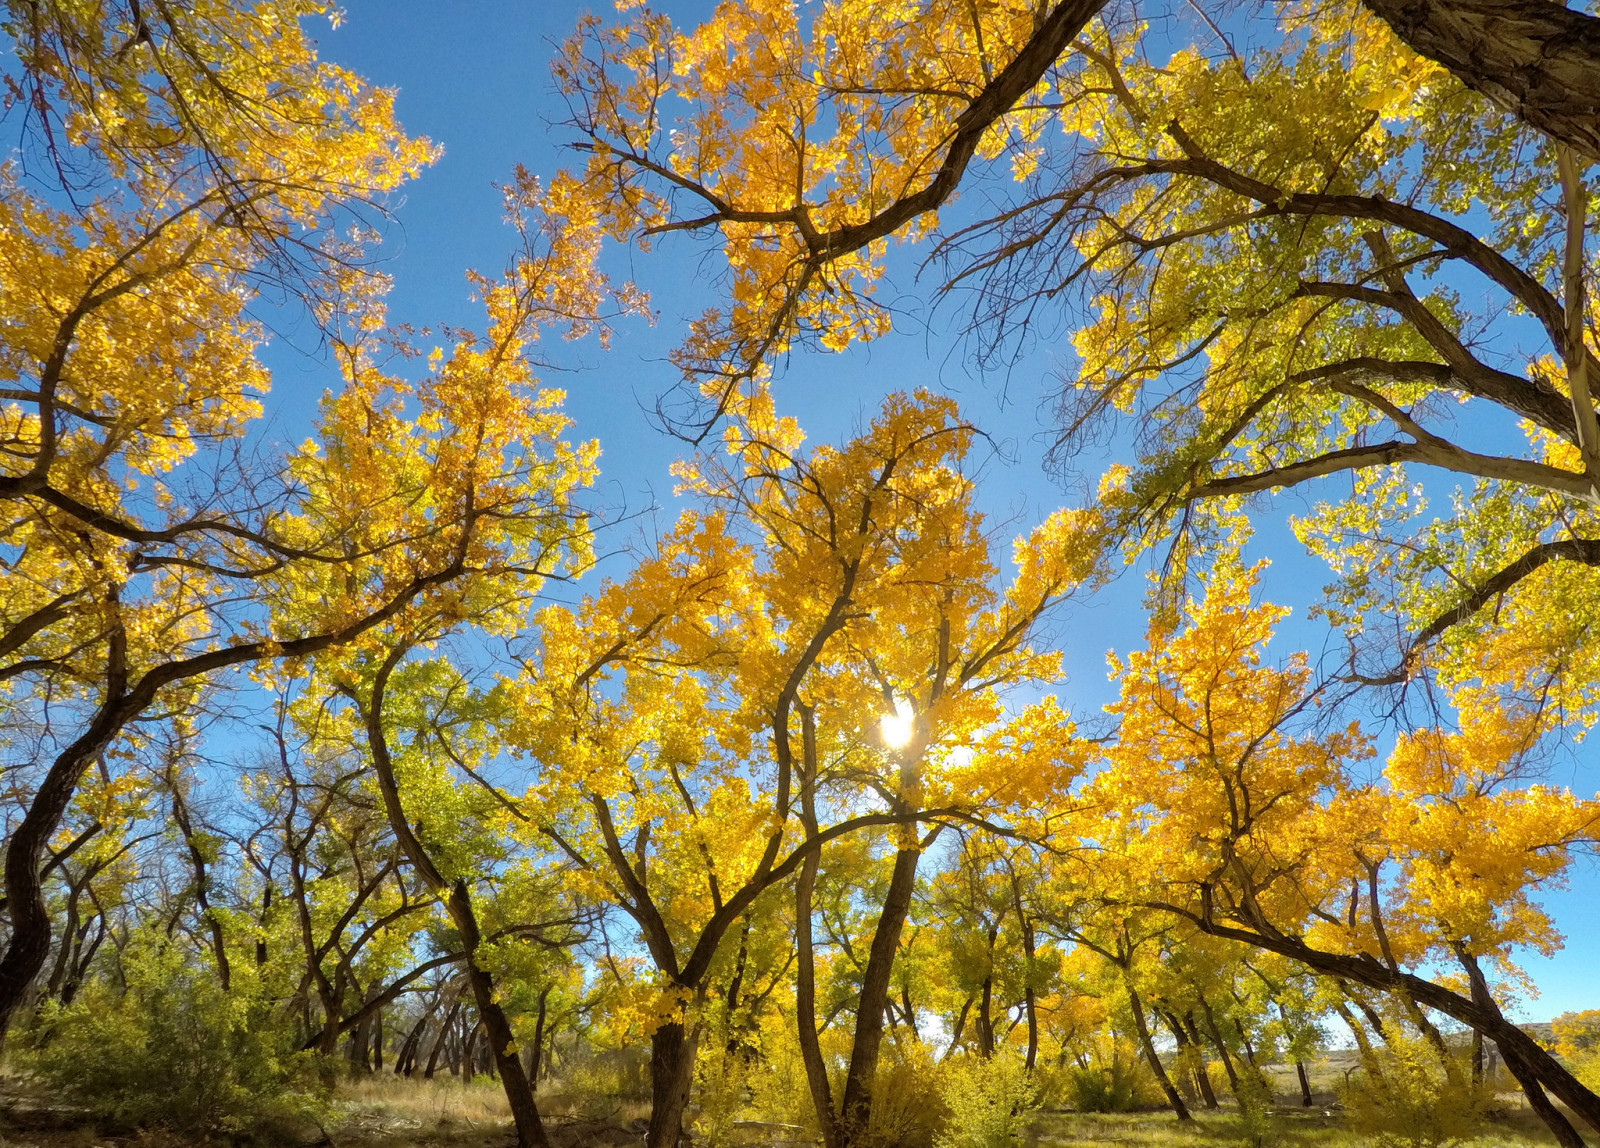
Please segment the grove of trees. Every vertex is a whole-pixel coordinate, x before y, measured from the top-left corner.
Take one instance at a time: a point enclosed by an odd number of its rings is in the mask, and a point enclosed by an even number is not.
[[[697,28],[637,4],[579,21],[552,66],[576,146],[566,170],[513,176],[505,200],[519,243],[500,275],[471,275],[481,324],[435,336],[389,320],[380,240],[396,193],[438,154],[395,122],[393,94],[317,57],[321,0],[6,0],[8,159],[0,170],[0,760],[4,772],[0,1032],[8,1061],[133,1120],[182,1117],[231,1129],[343,1073],[495,1075],[524,1148],[549,1143],[539,1092],[556,1070],[635,1064],[647,1079],[649,1148],[737,1108],[804,1129],[830,1148],[931,1142],[932,1065],[1013,1113],[1043,1086],[1074,1105],[1265,1108],[1267,1064],[1293,1064],[1304,1104],[1315,1050],[1348,1037],[1379,1116],[1419,1091],[1438,1108],[1476,1113],[1512,1084],[1564,1148],[1600,1138],[1595,1017],[1565,1016],[1544,1044],[1517,1023],[1522,953],[1563,943],[1539,901],[1596,843],[1600,805],[1553,782],[1551,763],[1584,749],[1600,682],[1600,318],[1592,228],[1600,147],[1600,17],[1542,0],[1437,0],[1169,6],[1006,0],[726,0]],[[1058,344],[1055,450],[1065,505],[1016,539],[979,511],[987,440],[953,400],[910,379],[843,440],[812,443],[785,407],[796,363],[894,334],[890,292],[920,293],[982,372]],[[609,517],[593,486],[600,457],[539,378],[541,338],[607,339],[652,313],[648,295],[618,272],[672,248],[700,255],[718,302],[678,335],[660,421],[682,444],[672,522],[654,534]],[[1111,658],[1112,706],[1070,715],[1056,698],[1065,675],[1099,671],[1063,613],[1136,564],[1150,573],[1144,645]],[[1276,489],[1306,493],[1288,527],[1333,579],[1303,604],[1328,623],[1337,657],[1289,653],[1260,586]],[[263,350],[276,319],[293,312],[318,331],[327,386],[305,438],[283,442]],[[158,1095],[160,1074],[197,1083],[192,1109]],[[1087,476],[1092,445],[1111,441],[1118,461]]]

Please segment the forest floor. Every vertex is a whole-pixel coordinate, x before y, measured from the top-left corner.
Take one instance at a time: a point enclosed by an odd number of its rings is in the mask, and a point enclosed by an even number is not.
[[[410,1082],[388,1078],[361,1082],[341,1088],[334,1115],[321,1130],[307,1129],[297,1147],[378,1148],[507,1148],[515,1142],[503,1095],[494,1080]],[[1226,1106],[1218,1111],[1197,1111],[1192,1122],[1180,1125],[1168,1111],[1102,1114],[1047,1110],[1037,1114],[1028,1131],[1026,1148],[1232,1148],[1248,1143],[1237,1113]],[[113,1131],[49,1103],[49,1098],[10,1086],[0,1088],[0,1148],[192,1148],[203,1141],[177,1133]],[[572,1098],[541,1092],[549,1134],[555,1148],[637,1148],[642,1143],[646,1108],[635,1102]],[[1328,1093],[1319,1091],[1312,1109],[1280,1102],[1264,1142],[1272,1148],[1373,1148],[1377,1142],[1352,1130]],[[1548,1148],[1555,1143],[1530,1111],[1514,1106],[1456,1148]],[[751,1122],[734,1127],[735,1148],[800,1148],[804,1141],[784,1140],[779,1127]],[[1280,1086],[1280,1101],[1296,1094]]]

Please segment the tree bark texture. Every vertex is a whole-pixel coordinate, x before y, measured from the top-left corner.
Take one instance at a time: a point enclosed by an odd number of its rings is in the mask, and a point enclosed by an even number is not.
[[[674,1021],[660,1026],[651,1036],[651,1113],[646,1134],[646,1148],[675,1148],[682,1135],[682,1119],[688,1103],[693,1080],[698,1031],[680,1021]]]
[[[1459,80],[1525,122],[1594,160],[1600,160],[1600,19],[1547,0],[1363,0],[1367,8],[1382,19],[1415,51],[1444,66]]]

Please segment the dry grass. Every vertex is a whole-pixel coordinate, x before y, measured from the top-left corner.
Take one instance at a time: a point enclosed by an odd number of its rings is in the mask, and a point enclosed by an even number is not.
[[[1194,1122],[1180,1125],[1170,1112],[1114,1114],[1040,1113],[1029,1137],[1036,1148],[1111,1148],[1229,1148],[1246,1143],[1236,1115],[1226,1110],[1196,1112]],[[1372,1148],[1373,1141],[1348,1130],[1335,1108],[1279,1108],[1275,1114],[1273,1131],[1266,1142],[1276,1148]],[[1483,1131],[1471,1140],[1460,1142],[1459,1148],[1548,1148],[1556,1142],[1531,1112],[1524,1109],[1485,1125]]]
[[[510,1141],[511,1121],[500,1082],[482,1075],[469,1084],[446,1076],[430,1081],[398,1079],[388,1073],[343,1083],[337,1093],[339,1116],[327,1126],[334,1145],[348,1148],[501,1148]],[[1029,1132],[1027,1148],[1237,1148],[1245,1143],[1237,1116],[1226,1108],[1218,1112],[1198,1111],[1194,1122],[1181,1126],[1169,1112],[1095,1114],[1049,1111],[1040,1113]],[[198,1141],[178,1133],[110,1134],[49,1104],[48,1099],[0,1087],[0,1148],[100,1148],[111,1143],[136,1148],[190,1148]],[[564,1091],[560,1087],[540,1089],[540,1108],[549,1120],[552,1139],[563,1148],[619,1148],[637,1142],[648,1107],[641,1103]],[[1337,1108],[1277,1108],[1269,1148],[1374,1148],[1373,1142],[1346,1127]],[[1457,1148],[1550,1148],[1555,1143],[1534,1115],[1508,1095],[1509,1113]]]
[[[369,1115],[387,1120],[413,1122],[423,1125],[502,1123],[510,1120],[510,1111],[498,1080],[480,1075],[467,1084],[454,1077],[437,1077],[432,1081],[400,1078],[386,1072],[342,1083],[336,1094],[341,1109],[354,1116]]]
[[[340,1084],[336,1094],[340,1116],[334,1141],[356,1140],[389,1148],[453,1141],[489,1142],[511,1130],[510,1111],[500,1081],[480,1074],[469,1083],[448,1076],[409,1080],[382,1073]],[[565,1091],[559,1084],[553,1087],[542,1085],[537,1095],[540,1112],[550,1126],[553,1139],[563,1143],[562,1130],[592,1133],[599,1124],[625,1128],[641,1124],[648,1116],[648,1104]],[[585,1142],[596,1139],[592,1134],[576,1137]]]

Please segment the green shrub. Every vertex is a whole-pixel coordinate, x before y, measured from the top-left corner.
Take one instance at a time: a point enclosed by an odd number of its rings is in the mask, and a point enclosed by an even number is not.
[[[24,1066],[62,1100],[81,1106],[95,1116],[138,1127],[165,1127],[192,1132],[267,1133],[307,1120],[317,1121],[326,1110],[328,1091],[310,1054],[298,1052],[291,1034],[251,989],[223,992],[213,969],[163,937],[135,937],[123,954],[125,990],[100,981],[87,985],[69,1007],[47,1006],[38,1017],[22,1055]]]
[[[1235,1094],[1239,1109],[1238,1124],[1241,1141],[1249,1148],[1264,1148],[1275,1139],[1276,1123],[1274,1118],[1272,1090],[1263,1073],[1248,1064],[1242,1064],[1240,1068]]]
[[[942,1094],[947,1110],[946,1127],[935,1142],[936,1148],[1009,1148],[1017,1142],[1037,1102],[1038,1088],[1032,1073],[1028,1071],[1021,1056],[1010,1050],[1001,1050],[988,1059],[963,1055],[944,1065]]]
[[[1063,1070],[1054,1089],[1064,1103],[1077,1112],[1109,1113],[1130,1111],[1159,1105],[1164,1101],[1157,1083],[1147,1066],[1140,1059],[1114,1054],[1103,1065],[1086,1067],[1070,1066]]]

